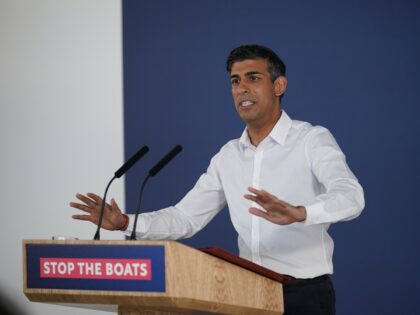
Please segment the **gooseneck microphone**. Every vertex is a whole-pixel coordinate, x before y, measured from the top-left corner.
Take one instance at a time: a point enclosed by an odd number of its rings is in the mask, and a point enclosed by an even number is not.
[[[130,236],[130,240],[136,240],[136,230],[138,218],[140,210],[142,196],[144,188],[146,183],[150,177],[153,177],[161,171],[178,153],[182,151],[182,147],[181,145],[177,145],[166,155],[154,166],[150,169],[148,174],[146,178],[144,180],[139,191],[137,201],[136,207],[135,218],[132,232]]]
[[[96,232],[94,238],[94,240],[100,240],[100,231],[103,219],[107,193],[109,188],[111,184],[116,178],[120,178],[123,175],[139,160],[150,150],[147,146],[144,146],[138,151],[115,172],[113,177],[109,182],[106,187],[104,195],[102,200],[100,212],[99,219]]]
[[[149,151],[149,148],[146,146],[144,146],[137,152],[125,163],[114,173],[115,178],[119,178],[123,175],[140,159]]]

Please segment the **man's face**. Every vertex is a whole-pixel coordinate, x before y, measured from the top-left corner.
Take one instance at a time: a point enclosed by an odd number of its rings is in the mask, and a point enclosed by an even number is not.
[[[280,116],[281,112],[279,104],[279,96],[285,92],[287,82],[285,77],[279,77],[272,83],[266,59],[259,59],[253,60],[251,59],[242,61],[236,62],[232,65],[230,76],[232,88],[232,93],[236,109],[239,115],[246,124],[251,127],[262,127],[265,125],[275,123]]]

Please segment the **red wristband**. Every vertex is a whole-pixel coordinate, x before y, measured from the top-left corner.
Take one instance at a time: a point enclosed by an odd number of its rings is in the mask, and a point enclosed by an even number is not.
[[[126,230],[129,224],[129,216],[125,214],[123,214],[123,215],[125,219],[125,221],[121,228],[118,230],[124,231]]]

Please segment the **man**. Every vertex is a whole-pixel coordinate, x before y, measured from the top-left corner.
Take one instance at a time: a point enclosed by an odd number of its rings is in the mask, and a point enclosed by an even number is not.
[[[268,48],[256,45],[236,47],[230,54],[227,61],[227,69],[230,75],[233,97],[237,112],[247,126],[240,138],[229,142],[213,157],[207,172],[200,177],[196,185],[176,206],[141,215],[136,233],[140,239],[177,239],[191,236],[204,227],[227,203],[233,224],[237,232],[240,256],[278,272],[297,278],[284,286],[285,314],[335,314],[335,298],[333,286],[328,275],[333,273],[332,259],[333,242],[327,231],[330,224],[339,221],[347,220],[357,217],[364,207],[363,190],[345,162],[345,158],[330,132],[325,128],[298,121],[291,120],[281,107],[281,99],[287,88],[284,64],[276,54]],[[72,207],[85,211],[86,215],[74,215],[73,218],[97,223],[101,197],[88,192],[87,196],[79,194],[75,196],[84,203],[70,203]],[[113,198],[105,213],[103,227],[110,230],[132,230],[132,217],[124,216]]]

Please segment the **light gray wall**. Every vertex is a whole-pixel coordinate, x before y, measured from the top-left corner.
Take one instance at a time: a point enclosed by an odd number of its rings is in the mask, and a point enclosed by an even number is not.
[[[0,291],[28,314],[102,314],[100,312],[29,302],[22,292],[22,269],[21,256],[23,239],[48,239],[55,235],[68,235],[86,239],[92,238],[95,230],[94,225],[84,222],[77,222],[71,219],[71,214],[76,213],[67,204],[76,192],[94,191],[101,194],[108,180],[123,161],[122,57],[121,0],[0,0],[0,117],[1,161],[0,165],[1,197],[0,242],[1,246],[0,273]],[[121,179],[111,187],[109,194],[115,197],[123,207],[124,184]],[[122,238],[119,233],[102,232],[102,239]]]

